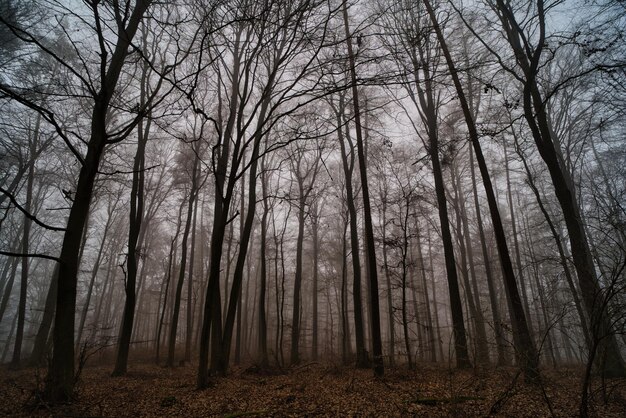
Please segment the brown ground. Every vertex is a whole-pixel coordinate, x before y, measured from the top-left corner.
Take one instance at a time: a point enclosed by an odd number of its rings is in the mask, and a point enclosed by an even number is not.
[[[195,369],[192,365],[171,369],[144,364],[132,366],[128,375],[120,378],[110,378],[111,367],[88,367],[83,371],[76,402],[71,405],[49,408],[37,402],[35,394],[43,372],[32,369],[17,371],[0,370],[0,416],[128,417],[154,417],[177,416],[185,417],[288,416],[421,416],[428,417],[451,416],[504,416],[527,417],[551,416],[550,407],[554,416],[569,417],[578,415],[580,370],[544,371],[543,386],[526,386],[513,369],[491,371],[483,379],[473,371],[453,371],[421,365],[418,371],[392,370],[382,379],[375,379],[370,370],[358,370],[318,364],[307,364],[280,374],[261,373],[255,369],[234,368],[228,378],[215,378],[210,389],[198,392],[195,388]],[[626,380],[607,382],[611,401],[605,406],[596,393],[592,411],[595,417],[626,417]]]

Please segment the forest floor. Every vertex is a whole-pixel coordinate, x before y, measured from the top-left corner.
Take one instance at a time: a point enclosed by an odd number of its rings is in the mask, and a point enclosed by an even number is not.
[[[26,369],[18,371],[0,370],[0,416],[109,417],[155,417],[178,416],[182,417],[301,416],[416,416],[432,417],[453,416],[486,416],[531,417],[548,416],[569,417],[578,415],[581,369],[543,370],[542,385],[527,385],[514,369],[499,369],[480,374],[473,370],[457,371],[429,365],[420,365],[416,371],[399,369],[387,370],[384,378],[375,378],[370,370],[358,370],[330,365],[311,363],[279,372],[262,372],[254,367],[233,369],[227,378],[214,378],[209,389],[199,392],[195,387],[196,370],[193,364],[170,369],[148,364],[133,365],[125,377],[110,377],[111,367],[89,366],[82,371],[76,401],[71,404],[51,408],[37,402],[37,388],[41,386],[44,370]],[[601,395],[596,393],[591,411],[594,417],[626,417],[626,379],[607,381],[608,404],[600,401]],[[601,386],[596,381],[594,388]]]

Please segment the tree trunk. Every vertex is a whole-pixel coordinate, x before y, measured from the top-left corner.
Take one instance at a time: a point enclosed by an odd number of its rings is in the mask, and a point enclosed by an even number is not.
[[[360,115],[356,73],[355,57],[353,52],[352,41],[348,22],[347,3],[343,1],[343,16],[349,62],[353,101],[357,148],[363,202],[366,249],[368,268],[370,295],[371,321],[370,325],[372,337],[373,357],[374,372],[376,376],[383,376],[384,370],[381,333],[380,328],[380,320],[378,286],[378,274],[370,202],[363,136]]]
[[[196,229],[197,221],[198,201],[197,197],[198,191],[196,191],[196,198],[194,203],[193,216],[191,235],[191,244],[189,262],[189,269],[187,293],[186,332],[185,356],[184,358],[186,362],[191,362],[192,341],[193,319],[192,301],[193,289],[193,278],[195,258],[196,242]]]
[[[29,361],[29,366],[38,366],[42,365],[48,352],[49,346],[48,344],[50,335],[50,331],[54,316],[58,280],[59,265],[58,262],[55,266],[48,290],[40,325],[37,332]]]
[[[19,264],[19,259],[16,259],[11,263],[12,265],[9,275],[9,278],[4,289],[2,297],[2,301],[0,303],[0,322],[4,316],[13,289],[14,281],[17,272],[17,268]],[[22,245],[21,246],[21,239],[19,242],[19,251],[21,251]]]
[[[160,360],[161,337],[168,300],[171,278],[174,272],[174,261],[176,258],[176,252],[178,236],[182,225],[182,213],[184,206],[184,199],[180,205],[177,218],[176,230],[172,238],[168,258],[168,264],[164,279],[163,280],[165,285],[164,296],[160,318],[159,318],[156,332],[155,345],[156,343],[155,362],[158,364]]]
[[[186,222],[184,227],[181,248],[181,260],[173,307],[172,320],[170,327],[168,350],[168,355],[166,365],[168,367],[175,367],[175,351],[178,322],[183,287],[186,270],[187,256],[187,244],[191,227],[194,211],[194,203],[197,195],[198,183],[198,173],[199,157],[196,155],[194,159],[191,173],[192,179],[191,189],[190,187]]]
[[[342,163],[345,179],[346,197],[346,201],[349,217],[351,250],[353,277],[353,291],[354,313],[356,346],[357,356],[357,367],[362,368],[369,367],[369,361],[365,345],[361,288],[361,270],[360,253],[358,237],[358,223],[356,206],[354,200],[354,194],[352,184],[352,177],[354,166],[354,148],[347,134],[345,138],[349,141],[350,149],[350,161],[348,161],[348,155],[346,149],[342,127],[344,124],[343,111],[344,113],[344,97],[342,94],[339,99],[339,108],[335,110],[337,119],[337,132],[341,153]],[[346,120],[345,124],[346,134],[349,128]]]
[[[592,346],[588,324],[588,320],[583,309],[578,290],[575,285],[570,268],[567,255],[559,234],[544,204],[525,157],[518,146],[516,137],[516,146],[521,160],[524,166],[527,176],[527,182],[533,192],[538,205],[550,230],[559,254],[559,260],[562,268],[576,308],[579,318],[584,338],[588,349]]]
[[[457,178],[451,182],[455,188],[456,202],[457,228],[459,236],[459,246],[461,255],[463,259],[462,263],[464,283],[466,287],[466,294],[472,314],[474,327],[476,335],[476,348],[477,346],[476,359],[478,364],[484,367],[488,366],[489,362],[489,354],[486,329],[477,286],[473,255],[464,197],[461,188],[461,180],[457,165],[454,169],[453,179]]]
[[[470,156],[470,166],[474,203],[481,247],[482,255],[488,287],[493,323],[497,353],[497,366],[506,366],[510,365],[511,361],[507,352],[507,343],[504,337],[504,331],[502,322],[500,316],[494,279],[490,258],[487,248],[478,195],[474,165],[473,150],[470,148],[469,152]]]
[[[299,353],[300,325],[300,301],[302,281],[302,258],[304,234],[305,214],[305,206],[306,202],[302,180],[298,178],[299,197],[298,218],[298,231],[296,247],[296,269],[295,274],[292,319],[291,346],[290,353],[290,362],[292,366],[299,364],[300,360]]]
[[[21,262],[20,296],[19,298],[17,327],[15,337],[15,344],[11,363],[11,367],[18,368],[21,362],[21,356],[24,327],[26,312],[26,302],[28,285],[29,267],[29,257],[22,257]],[[24,206],[26,213],[31,213],[33,194],[34,172],[39,136],[40,118],[38,118],[31,138],[29,138],[30,145],[29,154],[28,173],[26,191],[26,200]],[[32,224],[32,220],[25,216],[24,218],[22,244],[22,253],[29,254],[30,235],[30,231]]]
[[[117,200],[114,205],[109,207],[107,220],[105,224],[102,238],[96,259],[94,263],[87,293],[80,319],[76,341],[76,349],[79,351],[85,323],[93,291],[94,284],[98,273],[104,252],[104,249],[107,237],[113,218],[113,212],[117,204]]]
[[[381,203],[382,233],[383,259],[383,267],[385,274],[385,278],[387,290],[387,298],[389,337],[389,363],[391,367],[394,367],[395,344],[395,340],[393,294],[391,282],[391,278],[389,272],[387,242],[387,212],[387,192],[385,188],[381,193],[382,202]],[[403,314],[403,328],[408,328],[408,325],[404,324],[406,317],[405,307],[406,291],[403,287],[402,293],[403,301],[402,316]],[[408,355],[409,363],[410,369],[412,365],[409,351]],[[402,278],[404,287],[406,284],[406,278],[404,275]],[[406,340],[407,332],[405,332],[405,341],[407,345],[409,343]],[[403,257],[403,262],[407,262],[406,261]],[[405,269],[404,264],[402,269]]]
[[[266,160],[264,155],[261,164],[261,177],[262,199],[263,211],[261,219],[260,266],[261,266],[260,279],[260,288],[258,320],[259,327],[258,334],[258,348],[261,367],[265,368],[269,365],[267,341],[266,295],[267,279],[268,274],[267,269],[266,251],[267,245],[267,219],[269,212],[268,191],[266,165]]]
[[[81,244],[81,238],[89,212],[94,183],[107,139],[106,123],[109,106],[130,46],[144,13],[150,4],[150,0],[138,0],[131,14],[126,27],[118,38],[108,66],[101,81],[101,88],[96,96],[92,112],[90,132],[91,136],[87,145],[87,152],[81,168],[61,248],[57,298],[53,337],[54,346],[52,360],[49,366],[44,395],[47,401],[54,403],[69,401],[73,396],[75,380],[74,369],[74,333],[78,263],[78,255]],[[101,58],[106,61],[106,55]]]
[[[518,237],[517,224],[516,220],[511,187],[509,163],[509,159],[507,151],[506,140],[503,141],[503,142],[507,191],[507,197],[509,205],[509,213],[510,213],[514,253],[515,251],[515,263],[517,270],[517,278],[519,281],[521,294],[525,312],[527,316],[526,319],[531,336],[534,335],[533,325],[530,316],[530,311],[527,294],[526,286],[521,259],[520,248]]]
[[[145,150],[150,128],[150,119],[145,126],[140,122],[138,126],[138,144],[134,160],[130,201],[127,265],[127,276],[125,284],[125,293],[126,297],[123,314],[122,326],[118,346],[116,360],[112,376],[121,376],[126,374],[129,353],[135,315],[136,295],[136,282],[141,252],[139,245],[139,237],[142,226],[144,214],[144,184]],[[145,83],[143,79],[141,89],[141,103],[145,102]],[[146,79],[145,67],[141,78]]]
[[[416,220],[416,241],[417,257],[419,261],[419,266],[421,273],[422,284],[424,293],[424,301],[426,309],[427,329],[431,356],[430,361],[434,363],[437,361],[435,337],[434,332],[435,325],[433,321],[430,304],[428,293],[428,288],[426,274],[426,267],[422,250],[421,235]],[[438,329],[438,324],[436,326]]]
[[[312,316],[313,314],[312,335],[312,361],[318,361],[318,298],[319,254],[319,210],[317,204],[315,204],[312,209],[313,211],[312,222],[311,226],[312,230],[313,260],[313,292],[312,299],[313,309]]]
[[[582,220],[581,210],[575,192],[574,184],[570,174],[562,164],[559,157],[557,138],[552,134],[544,99],[539,88],[537,77],[544,47],[545,31],[545,13],[543,2],[539,3],[537,14],[539,20],[537,48],[528,57],[519,38],[521,29],[509,5],[505,4],[503,0],[497,0],[497,6],[501,13],[499,17],[506,32],[507,39],[512,48],[524,76],[523,83],[523,102],[524,116],[530,129],[537,148],[548,169],[556,195],[562,210],[569,236],[574,265],[576,269],[581,292],[590,320],[591,328],[595,330],[595,337],[601,339],[600,349],[603,353],[600,368],[605,377],[626,377],[626,368],[606,311],[607,305],[602,299],[603,294],[598,282],[592,254]]]
[[[482,151],[479,140],[478,131],[462,87],[458,74],[444,38],[443,34],[429,0],[423,0],[428,12],[454,83],[468,129],[486,193],[495,234],[503,273],[506,292],[511,309],[511,316],[512,322],[517,330],[517,336],[518,350],[527,380],[535,380],[539,377],[538,372],[538,354],[530,335],[516,281],[496,199],[486,163]]]

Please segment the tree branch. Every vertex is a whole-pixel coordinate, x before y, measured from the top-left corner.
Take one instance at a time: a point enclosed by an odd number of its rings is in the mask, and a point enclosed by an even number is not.
[[[46,224],[39,220],[33,215],[31,214],[17,202],[14,196],[8,191],[1,187],[0,186],[0,191],[10,199],[14,206],[18,209],[29,219],[33,221],[44,228],[55,231],[66,231],[66,228],[55,227]]]

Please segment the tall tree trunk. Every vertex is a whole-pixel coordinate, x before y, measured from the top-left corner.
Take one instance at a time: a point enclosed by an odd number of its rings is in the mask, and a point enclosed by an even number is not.
[[[392,368],[394,366],[395,344],[394,309],[393,302],[393,294],[391,282],[391,278],[389,272],[387,242],[387,191],[385,186],[383,186],[384,190],[381,191],[381,204],[382,232],[383,262],[383,268],[385,275],[385,280],[387,289],[387,298],[389,342],[389,363]],[[403,287],[402,293],[403,297],[403,309],[402,313],[403,317],[403,328],[405,328],[404,320],[406,315],[405,306],[406,291]],[[408,356],[410,369],[412,365],[409,351]],[[402,276],[404,286],[406,283],[406,277]],[[405,337],[405,341],[408,345],[408,342]]]
[[[241,361],[241,357],[243,341],[245,339],[243,326],[244,322],[242,313],[243,309],[237,309],[237,329],[235,339],[235,364],[239,365]],[[241,181],[240,216],[240,242],[244,231],[245,223],[245,212],[245,176],[242,176]],[[229,237],[229,242],[227,250],[226,282],[228,280],[231,264],[230,251],[231,253],[231,245],[233,238],[233,227],[231,222]],[[246,299],[247,299],[249,287],[250,268],[248,264],[247,270]],[[241,308],[242,305],[243,291],[243,287],[239,290],[238,303]],[[226,284],[225,287],[225,294],[228,295],[228,289]],[[227,304],[225,301],[224,308],[226,310],[227,309]],[[224,312],[224,316],[226,316],[226,311]]]
[[[517,330],[517,338],[518,350],[527,380],[534,380],[538,378],[538,354],[530,335],[516,281],[497,203],[487,166],[483,155],[475,122],[469,106],[455,66],[449,51],[441,28],[438,22],[434,11],[429,0],[424,0],[424,4],[428,12],[452,78],[468,129],[486,193],[495,234],[504,280],[507,297],[511,310],[511,316],[512,322]]]
[[[419,266],[421,274],[422,284],[424,295],[424,301],[426,309],[427,329],[431,356],[430,361],[434,363],[437,361],[435,338],[434,331],[435,327],[439,328],[437,323],[436,327],[433,322],[428,292],[428,288],[426,274],[426,265],[424,261],[421,240],[421,234],[416,219],[416,240],[417,258],[419,261]]]
[[[197,221],[198,201],[197,197],[198,191],[196,191],[196,198],[194,203],[193,216],[191,235],[191,244],[189,262],[188,288],[187,286],[186,325],[186,331],[185,356],[184,358],[186,362],[191,362],[192,341],[193,319],[192,300],[194,279],[193,281],[196,245],[196,229]]]
[[[476,355],[477,363],[484,367],[489,364],[489,354],[485,322],[480,302],[475,271],[473,255],[464,197],[461,188],[461,180],[458,168],[455,164],[453,178],[457,179],[451,183],[455,186],[457,225],[457,229],[459,233],[459,246],[462,258],[463,277],[470,309],[472,313],[474,327],[476,335],[476,344],[477,350]]]
[[[313,254],[313,292],[312,299],[313,309],[312,316],[313,314],[312,335],[312,361],[318,361],[318,287],[319,265],[319,211],[317,203],[312,207],[313,215],[311,219]]]
[[[29,266],[29,257],[22,257],[21,264],[20,294],[18,308],[18,318],[13,355],[11,363],[11,367],[18,368],[21,362],[21,356],[26,310],[26,302],[28,286]],[[26,200],[24,206],[26,213],[31,213],[33,195],[34,173],[39,136],[40,118],[38,118],[32,135],[29,139],[29,154],[28,173],[26,189]],[[29,254],[30,235],[30,231],[32,224],[32,220],[25,215],[22,232],[22,253]]]
[[[127,265],[127,276],[125,286],[125,292],[126,298],[124,307],[121,331],[117,349],[117,356],[112,376],[124,376],[127,371],[127,366],[135,315],[136,295],[136,283],[141,251],[139,244],[139,235],[143,225],[144,209],[144,185],[145,151],[150,129],[150,120],[144,125],[141,121],[138,125],[138,144],[134,160],[130,201]],[[142,73],[141,100],[143,106],[146,94],[145,87],[146,68]]]
[[[344,219],[344,223],[342,239],[341,266],[341,321],[342,326],[341,330],[342,352],[341,350],[342,359],[342,364],[347,366],[350,355],[350,348],[351,344],[350,339],[350,334],[348,312],[348,294],[347,271],[347,231],[349,222],[346,218],[350,216],[346,212]]]
[[[401,250],[402,254],[402,274],[401,278],[402,282],[402,321],[405,346],[409,369],[412,370],[414,366],[413,361],[409,333],[409,326],[407,302],[407,280],[409,264],[409,225],[410,203],[411,201],[409,193],[406,200],[404,218],[402,222],[403,237]]]
[[[256,211],[256,179],[257,175],[261,142],[264,137],[263,128],[266,121],[266,117],[270,104],[270,95],[268,94],[262,100],[253,141],[252,146],[252,153],[250,159],[248,193],[248,208],[242,233],[239,252],[233,276],[233,280],[223,332],[219,350],[214,352],[217,371],[222,374],[226,374],[228,368],[236,313],[238,308],[244,272],[250,239]],[[273,80],[276,73],[276,67],[270,76],[266,86],[273,86]]]
[[[128,20],[125,29],[121,30],[108,65],[103,61],[104,75],[92,109],[90,132],[90,138],[87,145],[87,152],[83,160],[61,248],[57,298],[53,337],[53,356],[49,366],[44,393],[45,399],[51,403],[66,402],[73,397],[75,378],[74,334],[78,264],[78,254],[80,250],[82,233],[85,226],[93,193],[94,183],[107,140],[107,113],[127,55],[131,50],[129,46],[151,1],[147,0],[138,0]],[[108,58],[103,56],[104,61]]]
[[[547,310],[547,305],[545,293],[542,285],[540,282],[538,265],[540,262],[536,257],[534,247],[535,249],[535,244],[532,235],[529,231],[529,223],[527,215],[524,221],[526,225],[525,230],[525,234],[527,242],[527,247],[531,258],[533,275],[539,296],[540,308],[543,319],[544,325],[543,329],[541,329],[541,322],[538,321],[539,325],[540,337],[545,340],[546,344],[547,354],[554,368],[557,368],[557,359],[556,350],[553,343],[553,339],[551,333],[552,326],[551,326]]]
[[[182,200],[178,211],[176,230],[171,240],[168,258],[168,264],[163,281],[165,285],[164,294],[161,313],[158,322],[155,341],[156,346],[155,359],[155,363],[159,364],[160,358],[161,336],[168,303],[169,290],[172,276],[174,271],[178,236],[182,225],[182,213],[184,206],[184,200]]]
[[[228,167],[231,151],[230,147],[236,120],[236,116],[239,105],[239,79],[241,63],[241,58],[239,53],[242,31],[238,30],[235,37],[233,54],[235,58],[233,64],[230,98],[226,128],[221,139],[220,147],[215,149],[216,153],[212,156],[217,159],[217,166],[214,173],[215,180],[213,228],[211,236],[210,254],[209,277],[207,284],[202,320],[202,327],[200,339],[197,385],[198,389],[203,389],[207,387],[209,382],[209,347],[212,343],[212,350],[219,350],[219,344],[222,338],[222,319],[220,301],[220,284],[221,264],[226,226],[227,226],[234,185],[233,176],[227,177]]]
[[[378,276],[376,255],[370,204],[370,200],[363,137],[360,117],[359,100],[357,84],[355,57],[352,45],[352,38],[349,27],[346,0],[342,8],[349,62],[352,90],[358,159],[361,183],[363,203],[365,236],[370,292],[371,321],[370,325],[372,337],[373,356],[374,374],[381,377],[384,373],[380,320],[378,286]]]
[[[489,294],[490,305],[492,313],[493,323],[497,353],[497,366],[504,366],[510,365],[511,361],[507,352],[507,343],[504,337],[505,333],[501,319],[497,299],[496,290],[490,258],[487,247],[478,195],[474,165],[473,150],[470,148],[469,152],[470,156],[470,166],[474,203],[481,247],[482,255]]]
[[[104,252],[104,249],[109,231],[113,218],[113,213],[118,201],[115,201],[115,204],[109,206],[107,220],[104,227],[103,234],[96,259],[94,263],[86,296],[82,312],[80,318],[76,341],[76,349],[79,351],[85,323],[93,291],[94,284],[98,273]]]
[[[527,182],[533,192],[537,203],[551,232],[559,254],[559,260],[562,268],[576,308],[579,318],[584,338],[588,349],[591,347],[591,338],[588,325],[588,320],[583,309],[578,290],[575,285],[565,248],[564,247],[559,232],[557,231],[553,221],[544,204],[540,192],[536,185],[534,177],[531,172],[525,157],[519,148],[516,137],[516,146],[518,153],[523,164],[527,175]]]
[[[341,153],[342,163],[345,179],[346,197],[346,201],[349,217],[351,250],[353,279],[353,293],[354,313],[357,359],[357,367],[362,368],[369,367],[369,362],[365,344],[363,320],[363,312],[361,290],[361,270],[360,253],[358,237],[357,211],[354,199],[355,197],[352,184],[352,177],[354,166],[354,149],[348,134],[345,138],[349,142],[350,148],[350,161],[348,161],[348,155],[344,141],[344,137],[343,130],[344,122],[343,112],[345,107],[344,102],[344,96],[340,95],[338,109],[335,110],[338,128],[337,132]],[[349,130],[347,121],[345,123],[346,134]]]
[[[57,263],[54,269],[53,273],[47,293],[41,320],[35,339],[32,351],[29,360],[29,366],[38,366],[42,365],[49,349],[48,341],[49,343],[50,332],[54,317],[56,295],[58,287],[58,280],[59,264]]]
[[[291,365],[296,365],[300,363],[299,351],[300,329],[300,303],[302,280],[302,259],[305,219],[305,206],[306,202],[304,189],[303,180],[298,177],[299,200],[298,213],[298,232],[296,244],[296,269],[295,274],[292,319],[291,346],[290,353],[290,361]]]
[[[261,266],[260,277],[260,294],[259,298],[258,327],[258,348],[261,367],[265,368],[269,365],[267,341],[266,295],[267,279],[267,255],[266,251],[267,247],[267,219],[269,212],[268,191],[266,165],[266,160],[264,155],[261,164],[261,177],[262,199],[263,212],[261,219],[260,266]]]
[[[453,244],[448,215],[446,195],[442,169],[439,157],[439,143],[438,139],[436,115],[432,113],[429,118],[429,150],[435,183],[438,211],[440,223],[445,262],[447,274],[454,339],[457,368],[467,368],[471,366],[468,350],[466,333],[463,316],[463,312],[458,280]],[[428,95],[427,101],[432,102],[432,95]],[[433,109],[432,103],[427,108]]]
[[[0,321],[1,321],[8,305],[13,288],[15,278],[19,264],[19,259],[15,259],[11,264],[12,266],[9,274],[9,278],[4,289],[2,297],[2,301],[0,303]],[[20,239],[19,244],[18,251],[21,251],[22,247],[22,242]]]
[[[445,361],[445,357],[443,347],[443,342],[441,334],[441,329],[439,317],[439,312],[437,294],[437,288],[435,280],[432,249],[430,232],[428,229],[427,234],[428,247],[429,261],[429,267],[431,275],[433,282],[433,304],[435,320],[435,324],[437,331],[437,343],[439,351],[439,356],[441,362]]]
[[[196,155],[194,159],[191,174],[192,178],[192,182],[189,194],[186,223],[183,232],[181,247],[181,260],[173,307],[172,320],[170,327],[168,350],[168,355],[166,365],[169,367],[175,367],[175,350],[180,306],[186,270],[187,256],[188,245],[187,245],[193,217],[195,199],[197,195],[198,183],[198,174],[199,156]]]
[[[513,246],[515,254],[515,263],[517,270],[517,278],[519,281],[521,294],[525,312],[527,316],[526,319],[531,336],[534,335],[533,324],[531,319],[525,280],[521,258],[520,247],[518,237],[517,225],[513,201],[510,177],[509,160],[506,141],[505,139],[503,142],[505,168],[507,191],[507,196],[509,207],[509,214],[510,214],[513,242]]]
[[[600,350],[602,352],[600,368],[605,377],[626,377],[626,368],[607,313],[607,304],[603,300],[603,293],[598,280],[589,243],[582,219],[581,209],[575,191],[574,183],[559,154],[558,148],[558,139],[554,137],[548,118],[548,111],[538,83],[537,76],[542,61],[541,57],[545,46],[545,11],[543,1],[538,2],[537,16],[538,20],[537,47],[530,51],[530,56],[526,54],[520,40],[521,29],[510,6],[502,0],[496,0],[502,24],[519,66],[523,73],[523,103],[524,115],[539,153],[545,163],[551,178],[556,196],[560,204],[569,236],[570,245],[582,295],[588,314],[595,338],[601,339]]]

